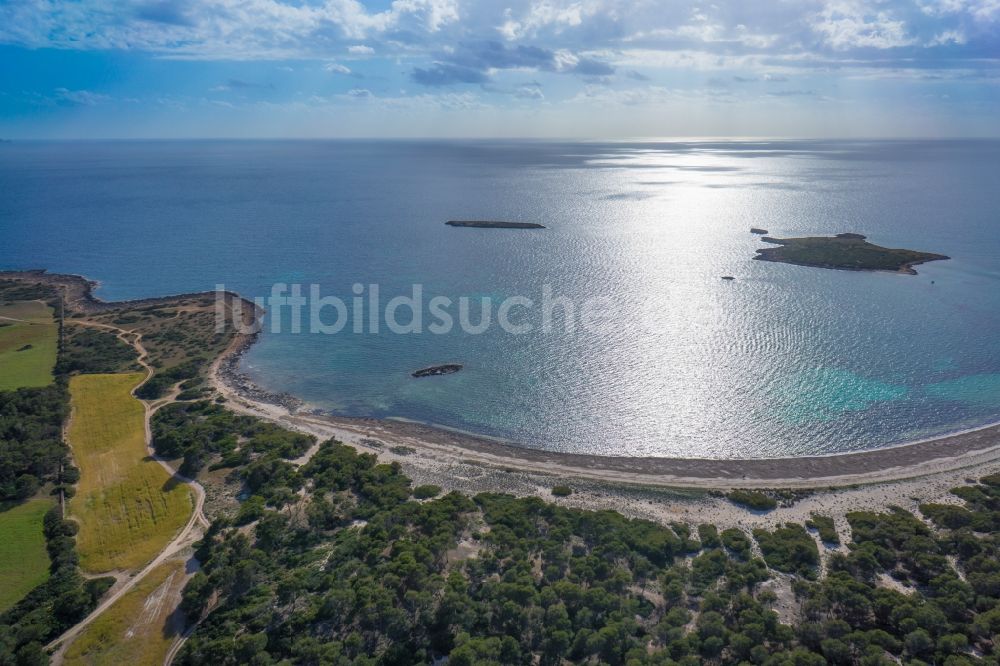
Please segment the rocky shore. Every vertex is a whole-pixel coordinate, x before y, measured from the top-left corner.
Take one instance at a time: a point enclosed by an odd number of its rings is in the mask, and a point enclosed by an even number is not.
[[[197,292],[120,301],[105,301],[93,295],[93,291],[100,283],[78,275],[71,274],[49,273],[43,268],[23,271],[0,271],[0,280],[7,278],[12,279],[26,280],[56,288],[62,293],[65,306],[70,311],[88,315],[105,313],[117,310],[148,307],[173,303],[180,299],[213,299],[217,296],[215,291]],[[233,292],[225,291],[227,302],[234,300],[243,300],[246,306],[244,310],[254,311],[255,305]]]
[[[305,406],[305,402],[299,398],[286,392],[270,392],[256,385],[239,367],[245,354],[259,338],[259,332],[249,334],[239,334],[226,354],[221,357],[214,369],[215,378],[230,387],[246,400],[272,405],[285,410],[290,414],[295,414]]]

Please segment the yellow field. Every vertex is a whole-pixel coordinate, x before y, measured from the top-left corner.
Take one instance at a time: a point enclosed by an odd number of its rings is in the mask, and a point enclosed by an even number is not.
[[[144,378],[142,373],[79,375],[70,379],[72,413],[67,433],[73,456],[81,474],[76,496],[69,501],[69,514],[81,524],[77,539],[81,568],[90,573],[135,569],[153,559],[186,523],[193,509],[191,491],[183,484],[174,482],[164,468],[148,457],[144,435],[144,410],[142,404],[129,393]]]
[[[180,601],[182,589],[186,580],[183,561],[169,561],[158,567],[87,627],[69,647],[65,654],[64,663],[70,665],[84,664],[97,666],[102,664],[148,666],[161,666],[172,643],[182,629],[175,610]]]
[[[46,386],[53,381],[52,371],[56,361],[58,337],[58,327],[53,318],[52,309],[43,303],[36,301],[21,301],[10,303],[0,303],[0,391],[28,387]]]
[[[47,580],[49,576],[49,562],[43,530],[43,518],[53,504],[49,499],[36,499],[21,504],[0,513],[0,598],[0,614],[19,601],[30,591]]]

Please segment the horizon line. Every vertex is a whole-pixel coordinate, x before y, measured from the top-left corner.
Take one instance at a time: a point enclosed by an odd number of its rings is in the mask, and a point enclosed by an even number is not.
[[[345,141],[412,141],[417,142],[430,141],[445,142],[478,141],[542,142],[561,143],[621,143],[696,142],[819,141],[839,142],[844,141],[875,141],[896,142],[919,141],[1000,141],[1000,134],[993,135],[889,136],[866,135],[848,136],[748,136],[744,135],[722,136],[706,136],[702,135],[680,136],[594,137],[555,136],[551,137],[470,135],[466,136],[325,136],[303,137],[263,136],[194,136],[166,137],[145,136],[125,137],[0,137],[0,143],[47,142],[122,142],[249,141],[274,142]]]

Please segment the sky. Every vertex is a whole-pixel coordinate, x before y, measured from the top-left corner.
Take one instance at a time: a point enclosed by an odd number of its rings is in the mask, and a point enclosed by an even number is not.
[[[119,0],[0,0],[0,138],[96,138],[520,137],[592,139],[698,137],[1000,137],[1000,0],[716,0],[708,3],[677,0]]]

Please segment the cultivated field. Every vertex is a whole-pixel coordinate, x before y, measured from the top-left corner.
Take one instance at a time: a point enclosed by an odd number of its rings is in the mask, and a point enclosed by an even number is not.
[[[52,370],[56,362],[58,327],[53,318],[52,308],[39,301],[15,301],[11,302],[0,302],[0,390],[45,386],[53,382]]]
[[[0,513],[0,598],[0,612],[6,611],[31,590],[46,581],[49,575],[49,563],[43,531],[43,517],[53,504],[48,499],[36,499],[18,505]]]
[[[148,456],[144,435],[144,410],[142,404],[129,393],[144,378],[142,373],[79,375],[70,380],[72,414],[67,432],[73,457],[82,472],[76,495],[69,503],[69,514],[81,524],[77,539],[81,568],[91,573],[135,569],[154,558],[186,523],[193,507],[190,491],[185,485],[175,482],[162,467]]]
[[[184,563],[178,560],[171,560],[152,570],[145,579],[113,605],[89,626],[67,649],[63,663],[69,665],[81,664],[96,665],[106,664],[144,666],[158,666],[163,663],[172,643],[181,630],[182,624],[175,610],[180,601],[182,589],[187,579],[184,570]]]

